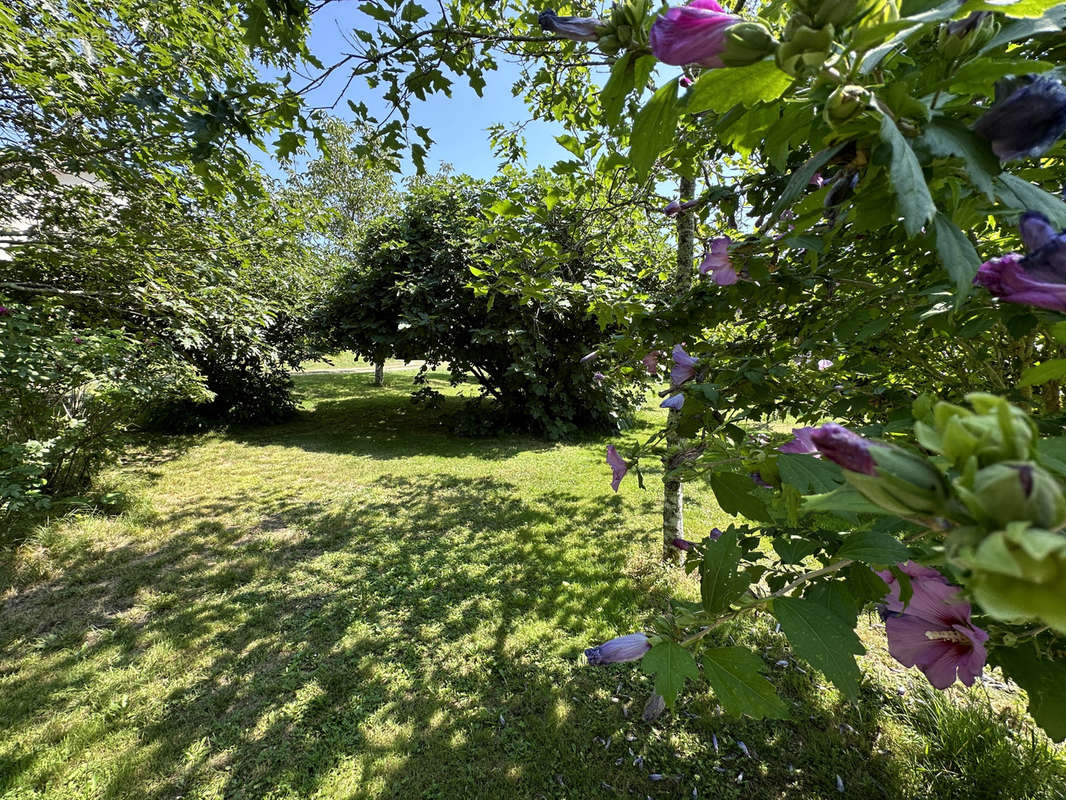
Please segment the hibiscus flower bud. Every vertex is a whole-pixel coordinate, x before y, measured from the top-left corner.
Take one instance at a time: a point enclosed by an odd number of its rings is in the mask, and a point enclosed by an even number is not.
[[[1049,150],[1066,130],[1066,90],[1060,82],[1046,77],[1037,77],[1027,84],[1014,89],[1008,96],[999,101],[974,124],[974,131],[990,142],[993,152],[1004,162],[1029,156],[1036,157]]]
[[[662,401],[659,407],[674,410],[680,411],[684,404],[685,398],[683,394],[676,394]]]
[[[829,97],[823,110],[823,118],[833,129],[856,118],[869,107],[872,96],[869,90],[864,87],[856,85],[845,85],[837,88]]]
[[[954,61],[980,49],[999,31],[999,24],[991,12],[974,12],[964,19],[951,22],[941,27],[938,36],[938,50],[948,61]]]
[[[683,551],[691,551],[695,546],[693,542],[680,538],[674,538],[671,542],[672,546]]]
[[[614,638],[603,644],[585,650],[585,654],[589,664],[594,666],[612,663],[627,662],[639,660],[652,646],[647,636],[641,633],[635,633]]]
[[[839,27],[849,25],[861,20],[870,23],[888,22],[898,18],[898,9],[894,0],[794,0],[793,5],[810,18],[819,26],[830,24]]]
[[[816,29],[802,24],[797,26],[790,36],[776,50],[775,59],[778,66],[789,75],[796,76],[807,71],[815,71],[821,68],[831,53],[834,37],[834,30],[831,24]]]
[[[577,41],[593,42],[598,40],[605,25],[602,19],[587,17],[558,16],[553,10],[545,10],[538,15],[538,23],[543,31],[554,33],[559,37]]]
[[[999,526],[1004,526],[1013,521],[1027,521],[1040,528],[1054,529],[1066,522],[1066,499],[1057,481],[1046,470],[1031,462],[1001,462],[981,469],[975,476],[972,490],[975,500],[985,514]]]
[[[779,43],[765,26],[759,23],[746,21],[732,25],[726,29],[724,49],[721,56],[724,65],[730,67],[748,66],[761,61],[775,52]]]
[[[942,509],[948,497],[947,485],[941,473],[932,467],[924,458],[895,446],[869,440],[839,425],[829,423],[811,433],[810,439],[822,456],[843,467],[845,479],[870,501],[890,512],[906,516],[932,514]]]
[[[725,65],[722,58],[726,45],[726,33],[729,28],[741,21],[740,17],[729,13],[714,0],[694,0],[688,5],[670,8],[653,22],[649,35],[649,41],[653,55],[661,62],[677,66],[696,64],[706,68],[719,68]]]
[[[989,614],[1006,621],[1038,619],[1061,633],[1066,633],[1066,557],[1066,534],[1028,527],[1025,522],[1009,523],[1005,529],[984,538],[968,563],[973,572],[969,585],[980,604]]]
[[[946,402],[939,402],[933,409],[932,423],[918,422],[914,428],[919,442],[924,447],[940,454],[958,469],[962,469],[970,458],[976,459],[979,468],[1005,460],[1025,461],[1035,458],[1036,428],[1025,412],[1009,404],[1005,399],[985,393],[972,393],[966,396],[974,411]]]

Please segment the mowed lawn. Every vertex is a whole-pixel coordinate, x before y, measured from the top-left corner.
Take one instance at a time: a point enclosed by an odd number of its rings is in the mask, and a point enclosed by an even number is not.
[[[646,492],[630,477],[612,494],[601,439],[561,445],[520,437],[466,439],[450,436],[437,416],[409,403],[412,372],[390,373],[382,389],[366,374],[300,376],[302,415],[288,425],[133,444],[123,466],[104,478],[127,495],[126,505],[110,515],[76,516],[8,531],[0,542],[0,798],[676,798],[1058,798],[1066,796],[1066,758],[1018,716],[1025,696],[995,682],[941,695],[923,689],[923,678],[887,660],[873,616],[863,632],[872,647],[861,702],[846,704],[818,675],[793,661],[765,616],[722,630],[716,641],[754,644],[793,711],[790,720],[767,722],[728,719],[703,685],[691,685],[676,708],[651,725],[640,719],[651,684],[634,665],[585,666],[583,648],[640,627],[677,593],[693,595],[692,580],[657,565],[661,482],[649,463]],[[729,521],[699,487],[687,487],[687,525],[693,538]],[[630,436],[647,435],[659,412],[655,409]]]

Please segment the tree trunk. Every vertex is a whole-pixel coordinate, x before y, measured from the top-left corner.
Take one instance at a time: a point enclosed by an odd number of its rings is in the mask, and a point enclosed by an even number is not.
[[[664,480],[663,525],[663,562],[680,563],[682,552],[671,544],[675,538],[684,538],[683,499],[682,481],[676,477]],[[695,215],[693,209],[684,209],[677,215],[677,259],[673,284],[677,293],[683,293],[691,287],[695,246]],[[674,453],[681,442],[676,432],[680,416],[680,411],[670,409],[667,425],[667,452],[663,459],[664,470],[668,470]],[[696,180],[682,177],[680,183],[680,200],[683,203],[694,198]]]
[[[374,364],[374,386],[383,386],[384,376],[384,361],[380,361]]]

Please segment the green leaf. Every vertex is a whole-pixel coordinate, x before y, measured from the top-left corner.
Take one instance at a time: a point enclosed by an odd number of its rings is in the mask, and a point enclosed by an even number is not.
[[[655,675],[655,691],[665,699],[667,707],[672,707],[686,678],[699,678],[699,670],[695,660],[690,652],[673,641],[664,640],[652,647],[642,658],[641,666],[645,673]]]
[[[765,505],[758,497],[754,496],[755,486],[750,477],[732,473],[714,473],[710,479],[711,487],[723,511],[732,515],[741,515],[752,520],[768,521],[769,517]]]
[[[1010,17],[1023,18],[1040,18],[1047,12],[1060,4],[1060,0],[968,0],[957,13],[955,17],[963,17],[977,11],[992,11],[1002,13]]]
[[[771,611],[780,624],[791,645],[798,655],[823,673],[849,698],[857,698],[861,674],[853,655],[866,652],[855,632],[845,621],[817,603],[795,597],[780,597],[773,601]]]
[[[404,5],[401,14],[401,20],[408,22],[416,22],[428,14],[428,10],[413,2],[409,2]]]
[[[1024,370],[1021,375],[1018,386],[1023,387],[1042,384],[1066,376],[1066,357],[1048,360]]]
[[[718,647],[704,650],[701,655],[704,675],[712,687],[719,702],[727,713],[738,716],[744,714],[757,718],[784,718],[787,714],[787,708],[770,683],[758,673],[764,664],[756,654],[743,647]]]
[[[759,102],[774,100],[781,96],[792,83],[792,77],[778,68],[772,61],[761,61],[746,67],[723,68],[707,71],[693,84],[682,101],[683,110],[690,115],[710,110],[722,114],[739,104],[749,107]]]
[[[951,219],[939,211],[934,218],[934,225],[937,249],[942,264],[955,282],[955,309],[959,308],[971,290],[973,279],[982,263],[979,255],[967,236],[957,227]]]
[[[634,54],[628,51],[623,57],[616,61],[612,68],[610,76],[600,93],[599,97],[604,121],[608,126],[612,125],[618,120],[625,99],[634,87]]]
[[[359,10],[376,20],[380,22],[389,22],[392,18],[392,11],[382,7],[378,2],[364,2],[359,6]]]
[[[783,210],[795,201],[809,184],[814,175],[833,157],[844,148],[846,143],[842,143],[832,148],[827,148],[818,152],[801,167],[795,171],[789,179],[784,190],[774,206],[767,222],[762,226],[761,230],[765,230],[775,223]]]
[[[489,210],[496,215],[508,218],[518,217],[522,212],[523,208],[510,200],[505,198],[494,203]]]
[[[844,558],[879,566],[894,564],[909,559],[909,552],[907,546],[890,534],[880,531],[870,530],[850,534],[846,536],[843,546],[836,554],[838,558]]]
[[[1041,464],[1066,477],[1066,437],[1040,438],[1037,443],[1037,448]]]
[[[937,211],[927,185],[920,165],[906,138],[902,135],[892,119],[886,115],[881,118],[880,138],[890,146],[892,154],[889,166],[890,179],[897,198],[899,211],[903,218],[905,230],[910,237],[916,236]]]
[[[1001,201],[1019,211],[1034,210],[1043,213],[1055,228],[1066,228],[1066,204],[1061,199],[1014,175],[1005,172],[996,179],[997,195]]]
[[[992,152],[988,142],[954,119],[938,118],[928,125],[921,139],[935,157],[959,157],[965,161],[967,174],[973,185],[991,200],[995,193],[994,177],[1001,172],[999,161]]]
[[[886,514],[889,513],[869,501],[864,496],[851,486],[847,485],[826,494],[811,495],[804,498],[802,509],[805,512],[832,512]]]
[[[1025,690],[1029,700],[1028,711],[1053,741],[1060,742],[1066,739],[1066,664],[1040,659],[1034,648],[1024,646],[1016,648],[997,648],[991,651],[990,658],[991,662],[1000,666],[1009,677]]]
[[[1010,75],[1017,75],[1020,67],[1019,62],[1014,59],[1005,60],[1001,58],[978,58],[963,65],[949,78],[939,84],[944,88],[950,87],[957,95],[964,92],[990,94],[987,90],[1000,78]],[[1026,60],[1023,70],[1027,73],[1041,73],[1053,69],[1055,65],[1051,62]]]
[[[778,458],[778,467],[782,481],[795,487],[802,493],[823,493],[832,491],[842,485],[843,479],[841,468],[834,463],[808,455],[782,453]]]
[[[1041,17],[1015,20],[1003,26],[1001,30],[983,47],[981,52],[989,52],[997,49],[1004,44],[1023,39],[1027,39],[1042,33],[1055,33],[1059,32],[1066,17],[1066,4],[1060,4]]]
[[[722,534],[718,541],[710,543],[706,549],[700,568],[702,605],[708,615],[716,615],[727,609],[729,605],[740,597],[748,586],[747,578],[737,570],[742,553],[735,531],[729,531]]]
[[[660,153],[672,144],[675,138],[678,113],[676,98],[678,81],[671,81],[658,90],[640,111],[635,119],[631,139],[630,162],[640,182],[646,178]]]

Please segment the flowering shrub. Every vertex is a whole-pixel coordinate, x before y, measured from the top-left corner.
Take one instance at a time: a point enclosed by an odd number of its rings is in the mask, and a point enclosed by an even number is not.
[[[658,360],[644,354],[672,352],[668,392],[672,437],[661,431],[630,451],[607,450],[615,488],[652,453],[667,465],[667,478],[707,479],[723,510],[742,519],[717,537],[673,539],[701,580],[701,604],[679,604],[647,629],[647,649],[631,633],[591,650],[590,663],[640,660],[669,704],[686,681],[702,674],[727,710],[759,716],[785,714],[754,653],[707,643],[720,625],[759,608],[772,614],[797,652],[852,698],[859,690],[857,618],[872,605],[883,614],[889,652],[901,663],[921,669],[934,687],[973,683],[987,665],[996,665],[1029,692],[1031,713],[1053,738],[1066,739],[1066,690],[1059,662],[1066,640],[1066,439],[1040,436],[1061,430],[1061,378],[1066,377],[1064,302],[1066,203],[1030,180],[1060,190],[1066,110],[1058,56],[1066,12],[1050,2],[920,2],[796,0],[762,7],[760,18],[744,20],[709,1],[643,14],[639,33],[619,32],[618,13],[600,23],[599,35],[623,43],[601,100],[615,108],[645,87],[622,79],[646,55],[683,68],[682,80],[670,78],[644,103],[633,124],[628,163],[638,180],[667,168],[689,175],[701,163],[708,186],[695,208],[676,201],[664,210],[672,217],[696,216],[697,236],[707,242],[698,282],[669,302],[633,310],[628,336],[614,343],[615,359],[658,380]],[[785,414],[805,423],[788,442],[748,431],[742,424]],[[1005,255],[1017,223],[1025,253]],[[710,175],[712,159],[731,159],[738,168]]]

